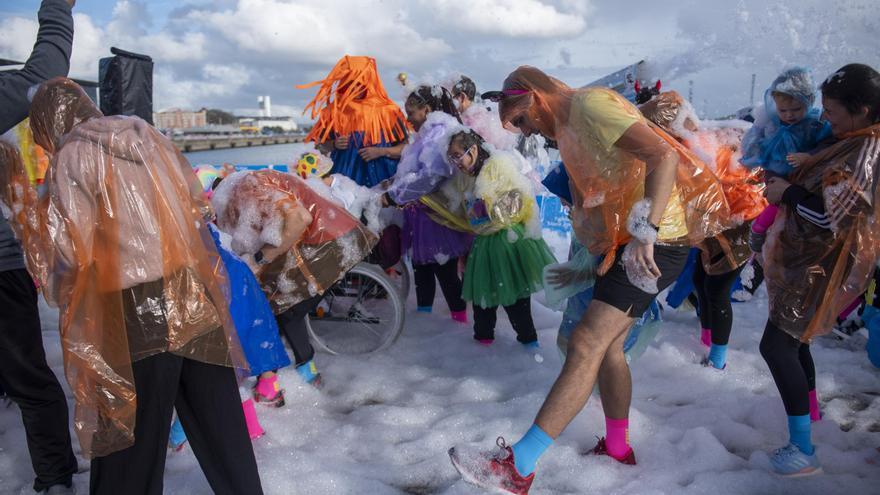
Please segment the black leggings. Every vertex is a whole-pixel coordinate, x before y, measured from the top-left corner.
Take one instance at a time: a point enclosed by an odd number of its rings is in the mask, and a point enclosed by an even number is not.
[[[693,277],[693,281],[699,304],[699,315],[702,327],[706,329],[711,329],[712,343],[716,345],[727,345],[729,340],[732,327],[732,311],[730,293],[733,286],[743,268],[742,266],[727,273],[716,275],[708,275],[701,262],[697,260]]]
[[[517,340],[522,343],[530,343],[537,340],[537,336],[531,313],[530,297],[526,297],[516,301],[514,304],[504,307],[513,328],[517,334]],[[473,308],[474,314],[474,339],[480,340],[489,339],[494,339],[494,332],[497,320],[497,306],[489,308],[484,308],[474,304]]]
[[[299,366],[311,360],[314,356],[314,349],[310,341],[307,327],[304,318],[318,306],[323,297],[319,295],[296,304],[283,313],[276,316],[276,321],[278,325],[280,333],[285,337],[294,354],[295,362],[295,366]]]
[[[809,414],[809,392],[815,389],[815,369],[809,346],[792,337],[768,321],[760,345],[760,352],[770,370],[781,396],[787,414],[791,416],[799,416]]]
[[[462,281],[458,275],[458,258],[452,258],[444,264],[433,263],[414,265],[414,274],[417,302],[418,307],[432,307],[436,292],[435,278],[439,284],[450,310],[456,312],[466,310],[466,304],[462,297]]]

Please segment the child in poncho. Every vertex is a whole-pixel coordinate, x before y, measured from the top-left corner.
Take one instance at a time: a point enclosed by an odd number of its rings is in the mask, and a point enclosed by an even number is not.
[[[523,158],[514,152],[489,151],[482,138],[472,130],[459,128],[450,135],[446,153],[446,160],[457,168],[457,173],[443,185],[437,193],[428,196],[422,201],[432,207],[432,215],[442,221],[474,233],[476,237],[466,265],[463,288],[463,298],[472,302],[474,313],[474,338],[484,345],[494,342],[497,307],[504,306],[520,343],[537,347],[537,336],[531,313],[531,294],[543,289],[542,277],[543,267],[556,261],[541,236],[536,203],[530,181],[520,174],[517,161]]]
[[[759,114],[755,124],[743,138],[741,163],[748,168],[760,167],[764,170],[765,178],[776,177],[785,178],[810,156],[806,153],[812,150],[823,140],[831,135],[829,124],[820,121],[818,109],[812,108],[815,101],[815,86],[809,72],[803,68],[792,68],[779,75],[765,92],[764,115]],[[768,229],[772,225],[778,211],[777,205],[769,205],[753,222],[750,244],[753,251],[760,252]]]

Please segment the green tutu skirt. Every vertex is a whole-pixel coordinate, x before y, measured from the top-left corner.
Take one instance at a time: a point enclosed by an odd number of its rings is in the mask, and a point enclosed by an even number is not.
[[[464,276],[462,298],[484,308],[513,305],[517,300],[527,297],[543,288],[542,276],[545,265],[557,262],[543,239],[525,238],[523,225],[516,225],[510,228],[490,235],[476,237],[469,255]]]

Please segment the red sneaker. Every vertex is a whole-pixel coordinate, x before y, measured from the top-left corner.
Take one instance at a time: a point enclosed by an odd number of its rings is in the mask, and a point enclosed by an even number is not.
[[[469,455],[456,450],[453,446],[448,452],[453,465],[465,481],[482,488],[498,493],[521,495],[527,495],[534,479],[534,472],[525,478],[516,470],[513,451],[500,436],[496,441],[498,449],[488,452],[473,453]]]
[[[592,449],[584,453],[584,455],[605,455],[610,457],[623,464],[630,465],[637,465],[632,447],[622,459],[611,455],[607,450],[604,436],[598,440],[597,445]]]

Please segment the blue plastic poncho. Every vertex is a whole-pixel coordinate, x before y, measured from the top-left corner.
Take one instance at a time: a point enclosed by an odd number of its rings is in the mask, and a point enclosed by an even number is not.
[[[275,317],[267,300],[262,291],[259,283],[248,265],[221,244],[219,232],[212,224],[210,230],[216,246],[227,271],[232,299],[230,303],[230,314],[249,365],[252,376],[258,376],[263,372],[276,370],[288,366],[291,362],[281,341]]]
[[[766,115],[759,115],[754,125],[743,138],[741,163],[749,169],[760,167],[778,176],[787,177],[794,168],[788,163],[787,156],[792,153],[811,151],[822,141],[831,135],[830,125],[826,122],[820,121],[820,110],[813,107],[816,95],[815,87],[808,71],[802,68],[794,68],[786,71],[775,79],[764,95],[764,111]],[[773,93],[783,93],[799,100],[808,110],[806,117],[795,124],[788,125],[781,122],[778,115]]]

